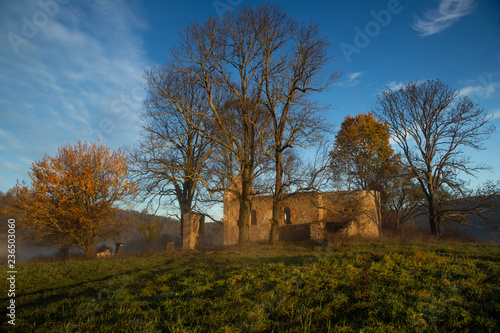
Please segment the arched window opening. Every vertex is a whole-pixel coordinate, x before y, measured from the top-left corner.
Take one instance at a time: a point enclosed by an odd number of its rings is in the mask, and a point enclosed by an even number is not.
[[[252,210],[251,215],[251,225],[257,225],[257,214],[256,210]]]
[[[284,212],[284,223],[287,224],[292,224],[291,219],[291,212],[289,207],[285,207]]]

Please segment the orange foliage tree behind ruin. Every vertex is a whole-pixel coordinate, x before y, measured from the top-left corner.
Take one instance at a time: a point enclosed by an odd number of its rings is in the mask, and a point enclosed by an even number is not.
[[[59,148],[57,155],[53,157],[46,155],[39,161],[33,163],[28,173],[32,184],[28,187],[25,183],[16,185],[17,200],[12,208],[23,215],[19,222],[46,246],[72,246],[83,250],[86,258],[95,257],[95,247],[97,240],[109,237],[119,231],[120,223],[114,219],[115,208],[114,204],[137,191],[137,185],[127,179],[127,159],[121,150],[111,151],[109,147],[97,143],[91,144],[80,142],[74,146],[69,145]]]
[[[381,186],[385,179],[394,175],[397,171],[399,155],[395,154],[389,141],[390,137],[389,126],[385,123],[380,122],[374,118],[372,114],[359,114],[355,117],[347,116],[343,122],[339,131],[336,136],[334,146],[331,152],[331,167],[334,179],[348,190],[356,189],[369,190],[381,190]]]

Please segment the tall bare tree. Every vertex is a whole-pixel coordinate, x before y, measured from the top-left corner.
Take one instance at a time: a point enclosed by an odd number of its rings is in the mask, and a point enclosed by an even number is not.
[[[145,76],[147,97],[144,102],[144,107],[141,117],[142,137],[138,145],[131,152],[133,163],[132,170],[140,182],[142,191],[149,199],[152,205],[155,201],[159,204],[166,198],[176,203],[180,212],[179,218],[181,222],[181,242],[183,219],[184,214],[191,211],[195,205],[197,195],[200,188],[199,183],[204,177],[213,152],[213,142],[208,135],[213,132],[210,120],[200,115],[206,113],[208,108],[208,97],[204,89],[197,84],[190,76],[176,72],[172,67],[165,65],[146,71]]]
[[[328,42],[320,35],[317,25],[302,25],[291,18],[276,5],[267,4],[255,9],[260,14],[255,17],[259,28],[259,37],[257,41],[260,49],[258,56],[262,65],[262,76],[264,80],[262,103],[269,119],[271,140],[268,152],[274,162],[274,171],[275,175],[274,184],[273,209],[270,239],[270,243],[277,243],[279,236],[279,224],[283,216],[282,203],[284,198],[283,167],[283,155],[286,150],[295,146],[304,147],[318,141],[326,130],[326,123],[319,113],[320,109],[317,104],[312,102],[311,95],[326,89],[339,75],[337,71],[328,75],[327,66],[331,58],[327,55]]]
[[[209,110],[199,114],[212,123],[213,132],[210,133],[205,129],[193,123],[196,128],[205,132],[218,147],[222,155],[231,154],[231,159],[239,175],[227,175],[228,179],[239,183],[214,190],[227,190],[234,189],[240,205],[238,222],[239,234],[239,243],[249,242],[249,219],[251,212],[251,200],[253,184],[259,164],[258,162],[266,135],[266,127],[265,114],[262,109],[261,104],[264,82],[262,74],[264,65],[260,56],[262,51],[259,42],[263,18],[259,9],[253,9],[247,7],[226,15],[223,20],[209,19],[202,24],[194,23],[181,31],[181,44],[172,52],[178,70],[192,77],[206,91]]]
[[[461,97],[459,91],[455,90],[438,80],[429,80],[423,83],[413,82],[406,83],[398,90],[388,89],[378,96],[378,101],[375,111],[378,117],[389,124],[392,137],[397,143],[403,154],[406,166],[411,170],[413,177],[417,180],[426,199],[427,207],[426,212],[429,218],[431,232],[436,236],[441,237],[441,222],[445,219],[454,215],[460,208],[449,204],[457,194],[466,192],[465,183],[459,179],[458,173],[475,176],[478,172],[487,168],[484,164],[474,164],[470,157],[463,153],[463,148],[471,148],[477,150],[483,149],[482,143],[495,130],[494,126],[489,124],[489,118],[483,109],[466,97]]]
[[[195,23],[181,30],[181,43],[173,52],[173,61],[178,71],[191,78],[206,91],[208,110],[196,113],[211,123],[212,132],[193,122],[192,126],[205,133],[217,146],[219,161],[224,166],[216,169],[230,171],[226,176],[233,184],[218,182],[216,187],[210,187],[211,191],[235,191],[240,205],[238,224],[240,244],[249,241],[249,221],[253,188],[258,172],[263,169],[263,162],[272,150],[277,172],[277,193],[282,193],[282,167],[281,156],[284,150],[294,145],[304,145],[312,141],[313,135],[321,127],[316,114],[318,107],[308,100],[309,94],[324,89],[333,81],[333,76],[322,79],[328,59],[326,52],[327,45],[315,26],[301,26],[284,14],[278,6],[267,3],[254,8],[246,7],[225,16],[223,20],[208,19],[205,23]],[[278,208],[276,215],[281,215]]]

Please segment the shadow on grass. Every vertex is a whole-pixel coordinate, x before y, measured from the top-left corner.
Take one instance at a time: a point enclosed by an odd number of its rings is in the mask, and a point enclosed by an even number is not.
[[[97,279],[91,279],[69,285],[59,287],[42,289],[35,291],[16,295],[16,298],[33,297],[47,293],[62,291],[64,292],[61,293],[50,295],[44,298],[36,298],[33,302],[20,304],[18,308],[25,308],[33,306],[38,306],[42,304],[47,304],[51,302],[57,302],[70,296],[74,298],[85,296],[89,297],[102,290],[103,282],[109,281],[114,278],[119,278],[124,276],[134,275],[145,269],[140,268],[123,271],[115,274],[110,274],[104,277]],[[71,293],[72,290],[81,286],[95,283],[102,288],[97,288],[90,286],[83,292],[76,294]],[[156,269],[174,262],[174,258],[166,262],[147,269]],[[0,301],[5,301],[10,298],[1,298]]]
[[[286,266],[301,264],[305,264],[317,261],[316,257],[309,254],[290,256],[284,256],[280,251],[274,253],[272,247],[269,252],[258,252],[258,256],[251,252],[241,254],[233,251],[219,253],[215,256],[208,253],[200,252],[182,254],[176,257],[158,265],[149,267],[146,269],[142,268],[130,269],[113,274],[109,274],[101,278],[91,279],[68,285],[51,288],[46,288],[26,293],[21,293],[16,295],[19,300],[28,298],[31,302],[25,303],[20,301],[19,308],[28,308],[52,303],[61,301],[67,298],[94,297],[107,286],[105,282],[124,277],[133,277],[129,288],[135,289],[141,286],[142,281],[153,281],[156,277],[179,269],[179,264],[185,264],[186,265],[181,278],[196,275],[198,270],[218,271],[222,265],[225,270],[217,275],[219,279],[229,278],[232,274],[237,274],[242,267],[257,269],[265,265],[274,264],[282,264]],[[87,286],[84,290],[78,291],[83,286]],[[0,301],[5,301],[9,298],[1,298]]]

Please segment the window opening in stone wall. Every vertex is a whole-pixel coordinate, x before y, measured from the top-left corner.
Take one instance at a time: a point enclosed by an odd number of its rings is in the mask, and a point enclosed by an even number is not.
[[[289,207],[285,207],[284,212],[284,220],[285,224],[289,224],[293,223],[291,221],[291,212]]]
[[[257,214],[256,210],[252,210],[251,215],[251,225],[257,225]]]

